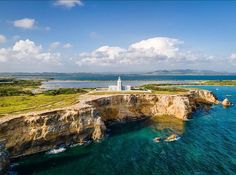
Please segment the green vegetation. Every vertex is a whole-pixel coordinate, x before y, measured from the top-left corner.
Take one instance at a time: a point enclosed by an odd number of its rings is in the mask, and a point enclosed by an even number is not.
[[[80,93],[84,93],[88,92],[83,89],[77,88],[60,88],[58,89],[50,90],[42,92],[44,93],[42,94],[49,95],[53,95],[68,94],[73,94]]]
[[[140,86],[140,89],[146,90],[150,90],[153,92],[151,93],[160,94],[180,94],[188,92],[189,90],[184,88],[180,88],[173,86],[166,87],[168,86],[163,87],[157,84],[146,84],[148,85],[144,85]]]
[[[10,87],[12,86],[6,87],[1,87],[0,85],[0,96],[7,96],[22,95],[32,95],[32,92],[29,90],[24,90],[20,88],[16,87]]]
[[[0,79],[0,96],[8,96],[25,95],[33,95],[32,92],[32,90],[40,86],[41,85],[41,81],[39,80],[25,80],[7,79]]]
[[[0,116],[8,114],[18,114],[27,112],[34,111],[48,110],[68,106],[77,103],[80,95],[88,92],[93,89],[66,88],[62,88],[53,90],[49,90],[41,92],[37,94],[32,93],[32,90],[38,89],[41,84],[41,80],[27,80],[5,79],[0,79]],[[97,92],[95,91],[88,94],[95,95],[120,94],[142,94],[146,93],[161,94],[179,94],[184,93],[188,91],[187,89],[179,88],[172,86],[161,86],[157,84],[150,84],[144,85],[139,87],[136,92],[135,91],[117,92],[118,91],[110,92]],[[151,90],[151,92],[143,92],[138,90]]]
[[[42,81],[40,80],[23,80],[13,79],[1,78],[0,81],[2,84],[0,84],[4,86],[5,85],[22,86],[25,87],[36,87],[40,86]]]
[[[57,108],[68,106],[78,102],[78,97],[82,94],[87,92],[87,90],[74,88],[63,88],[52,90],[43,91],[39,94],[35,94],[31,91],[38,88],[41,84],[41,80],[29,80],[3,79],[0,78],[0,116],[8,114],[18,114],[26,112],[35,111],[47,110]]]
[[[31,96],[27,95],[23,96],[14,96],[0,97],[1,98],[0,103],[0,117],[1,115],[10,114],[18,114],[26,112],[34,111],[38,111],[51,109],[68,106],[74,104],[78,102],[78,98],[81,94],[68,94],[54,95],[54,96],[42,94],[38,94],[38,95]]]
[[[131,89],[134,91],[119,91],[121,92],[113,91],[95,91],[88,94],[93,95],[102,95],[119,94],[153,94],[182,94],[187,92],[191,89],[184,88],[180,88],[175,86],[168,85],[170,86],[162,86],[158,84],[146,84],[148,85],[144,85]],[[147,91],[150,90],[151,90],[151,92]]]
[[[227,86],[236,86],[236,80],[211,80],[207,81],[201,81],[200,84],[203,85],[212,85]]]
[[[0,78],[0,83],[10,82],[14,80],[13,78]]]

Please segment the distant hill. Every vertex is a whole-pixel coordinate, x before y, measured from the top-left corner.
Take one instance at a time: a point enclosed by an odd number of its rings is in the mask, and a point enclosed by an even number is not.
[[[236,75],[236,73],[222,72],[215,71],[209,70],[200,70],[184,69],[177,69],[175,70],[158,70],[150,72],[145,73],[145,74],[150,75]]]

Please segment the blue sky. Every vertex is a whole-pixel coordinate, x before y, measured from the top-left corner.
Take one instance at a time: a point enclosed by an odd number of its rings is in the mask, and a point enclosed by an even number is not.
[[[124,71],[126,72],[133,71],[137,72],[161,69],[177,69],[182,68],[203,69],[235,71],[236,65],[236,2],[231,1],[227,2],[219,1],[197,1],[193,2],[181,1],[109,1],[81,1],[77,0],[31,1],[15,1],[9,0],[0,2],[0,71],[28,71],[30,72],[41,71],[74,72],[88,72]]]

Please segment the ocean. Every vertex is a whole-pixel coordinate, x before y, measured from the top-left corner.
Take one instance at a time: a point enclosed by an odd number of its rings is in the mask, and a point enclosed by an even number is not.
[[[128,175],[164,175],[168,174],[173,175],[187,175],[194,174],[198,175],[213,174],[236,174],[236,106],[225,108],[220,105],[214,105],[208,110],[199,110],[193,114],[193,119],[186,122],[181,121],[177,119],[168,120],[164,119],[159,119],[156,121],[149,120],[119,124],[112,126],[105,139],[100,142],[96,142],[85,145],[68,148],[64,152],[53,155],[42,153],[24,157],[15,160],[12,171],[22,175],[63,175],[67,174],[74,175],[119,175],[123,174]],[[200,86],[203,88],[213,91],[221,100],[227,97],[231,101],[236,104],[236,87],[230,86]],[[162,141],[158,143],[152,141],[156,137],[166,137],[174,133],[178,134],[181,138],[177,141],[169,142]]]
[[[131,74],[121,74],[123,75],[115,74],[54,74],[50,74],[50,78],[54,79],[52,80],[43,82],[42,88],[48,89],[61,88],[87,88],[106,87],[116,84],[116,83],[118,76],[121,76],[124,85],[139,86],[141,85],[154,83],[161,84],[182,84],[191,83],[202,80],[236,80],[236,76],[232,75],[225,76],[223,75],[205,76],[207,75],[198,76],[194,75],[190,76],[190,75],[168,76],[147,75]],[[49,75],[47,75],[48,77],[49,79]]]

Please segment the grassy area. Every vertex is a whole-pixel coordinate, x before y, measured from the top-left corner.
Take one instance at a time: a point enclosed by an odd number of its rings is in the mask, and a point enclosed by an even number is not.
[[[212,85],[227,86],[236,86],[236,80],[211,80],[207,81],[201,81],[200,84],[203,85]]]
[[[23,96],[12,96],[0,97],[1,98],[0,103],[0,117],[1,115],[10,114],[18,114],[33,111],[38,111],[45,110],[62,107],[68,106],[74,104],[78,102],[78,98],[80,94],[76,93],[78,94],[67,94],[53,95],[55,96],[50,95],[40,94],[32,96],[27,95]]]
[[[86,93],[87,91],[83,89],[77,88],[58,88],[60,89],[48,90],[43,92],[43,94],[48,95],[54,95],[67,94],[71,94],[82,93]]]
[[[8,114],[16,114],[28,112],[35,111],[47,110],[57,108],[68,106],[78,102],[78,98],[80,94],[87,93],[87,90],[74,88],[63,88],[52,90],[45,91],[39,94],[33,94],[31,90],[37,89],[41,84],[41,80],[27,80],[5,79],[0,79],[0,116]]]
[[[188,89],[175,87],[171,86],[167,87],[168,86],[163,87],[157,84],[146,84],[148,85],[144,85],[140,86],[140,89],[146,90],[150,90],[153,92],[151,93],[160,94],[181,94],[185,93],[189,91]]]
[[[74,104],[78,102],[78,97],[82,94],[89,92],[91,89],[67,88],[63,88],[52,90],[45,91],[39,94],[33,94],[32,90],[37,88],[41,85],[41,81],[37,80],[17,80],[13,79],[9,81],[4,80],[0,81],[0,116],[8,114],[18,114],[27,112],[36,111],[46,110],[68,106]],[[114,91],[112,92],[97,92],[95,91],[89,94],[93,95],[98,95],[121,94],[145,94],[149,93],[156,94],[178,94],[185,93],[189,90],[175,87],[161,87],[156,84],[151,84],[147,85],[140,86],[140,89],[145,90],[151,90],[152,92],[127,91],[121,92]]]
[[[181,88],[176,87],[169,85],[169,87],[165,86],[166,87],[163,87],[157,84],[146,84],[148,85],[143,85],[135,89],[137,91],[119,91],[121,92],[113,91],[96,91],[89,94],[92,95],[102,95],[119,94],[170,94],[172,95],[177,94],[181,94],[185,93],[189,91],[189,89]],[[147,92],[147,90],[151,90],[151,92]],[[144,90],[143,92],[140,90]]]

